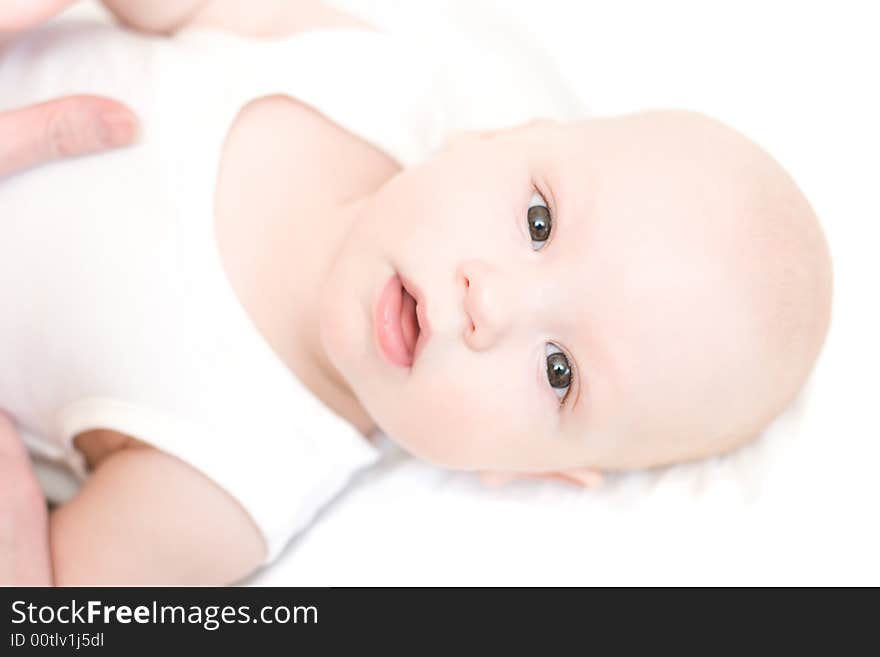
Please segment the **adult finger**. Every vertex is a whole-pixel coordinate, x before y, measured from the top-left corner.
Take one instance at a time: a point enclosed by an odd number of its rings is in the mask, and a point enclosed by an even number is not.
[[[0,0],[0,31],[21,31],[39,24],[47,20],[60,12],[77,0]]]
[[[132,143],[137,136],[138,122],[131,110],[119,102],[95,96],[71,96],[20,109],[0,113],[0,176],[58,158],[86,154]]]

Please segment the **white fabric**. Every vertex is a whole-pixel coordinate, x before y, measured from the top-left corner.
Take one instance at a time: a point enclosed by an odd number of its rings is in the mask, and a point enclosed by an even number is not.
[[[0,69],[0,107],[14,107],[69,93],[102,93],[127,102],[142,119],[143,137],[139,146],[104,156],[69,160],[11,177],[0,186],[3,239],[0,243],[0,363],[0,400],[25,430],[31,450],[68,462],[81,480],[87,476],[81,455],[71,448],[73,435],[100,426],[136,436],[196,467],[229,492],[248,511],[267,541],[269,561],[359,469],[374,462],[380,454],[346,421],[332,413],[290,373],[252,323],[228,283],[215,247],[213,217],[214,185],[223,139],[241,105],[263,93],[303,90],[319,106],[342,108],[347,100],[340,91],[325,93],[305,64],[312,58],[331,59],[350,44],[359,50],[363,85],[370,66],[387,66],[389,51],[381,36],[330,32],[276,45],[281,51],[263,56],[290,56],[289,75],[262,79],[243,70],[260,65],[234,53],[191,45],[185,38],[164,41],[97,24],[59,23],[8,45]],[[416,132],[366,124],[374,132],[403,137],[388,144],[392,151],[411,149]],[[413,127],[420,116],[406,116],[401,124]]]

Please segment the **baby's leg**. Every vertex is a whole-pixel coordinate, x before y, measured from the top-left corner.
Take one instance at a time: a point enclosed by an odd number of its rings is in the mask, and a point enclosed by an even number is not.
[[[48,513],[45,499],[16,426],[10,417],[0,410],[0,586],[52,586],[51,562],[49,548]]]

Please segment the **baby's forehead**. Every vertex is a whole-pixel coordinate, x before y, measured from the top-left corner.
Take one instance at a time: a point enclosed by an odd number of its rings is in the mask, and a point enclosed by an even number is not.
[[[746,161],[755,161],[764,159],[760,148],[743,135],[714,119],[695,112],[668,110],[540,123],[534,127],[553,141],[559,152],[569,157],[580,156],[584,159],[601,156],[611,165],[655,164],[665,167],[690,164],[695,172],[709,170],[715,173],[730,171],[730,166]]]
[[[536,127],[536,158],[555,202],[556,219],[572,259],[605,262],[607,270],[649,271],[663,267],[682,276],[693,275],[696,267],[705,267],[704,272],[713,272],[719,264],[734,272],[743,266],[735,254],[748,246],[753,224],[767,211],[760,191],[773,183],[773,171],[759,149],[732,130],[701,118],[675,116],[657,121],[586,119]],[[596,275],[589,267],[573,273],[572,284],[583,284],[583,278]],[[681,272],[684,263],[693,265]]]
[[[581,121],[560,124],[555,131],[548,131],[538,147],[544,154],[545,169],[559,190],[561,204],[577,203],[582,206],[591,206],[623,221],[668,223],[667,229],[711,229],[723,220],[730,222],[752,202],[761,188],[773,183],[773,177],[758,149],[739,136],[704,134],[706,129],[680,128],[670,131],[664,125],[632,126],[628,124]]]

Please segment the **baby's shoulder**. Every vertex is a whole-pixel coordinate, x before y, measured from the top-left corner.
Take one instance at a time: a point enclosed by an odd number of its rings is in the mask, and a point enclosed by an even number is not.
[[[249,199],[250,207],[257,211],[264,199],[271,198],[276,202],[289,195],[291,201],[313,207],[319,204],[337,203],[374,190],[399,170],[397,162],[375,146],[345,129],[306,103],[286,94],[256,98],[243,107],[231,125],[224,144],[217,183],[218,210],[222,209],[226,192],[231,192],[238,200]]]

